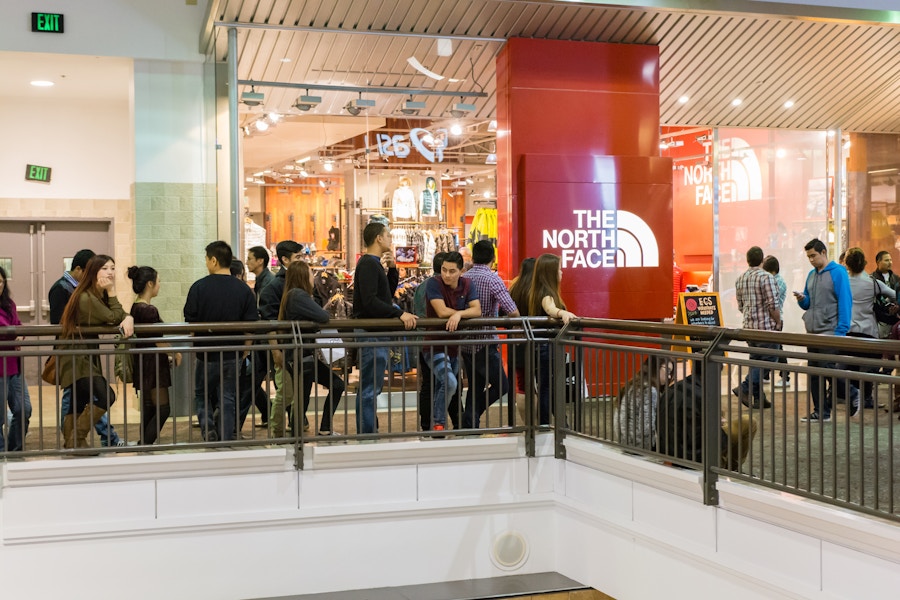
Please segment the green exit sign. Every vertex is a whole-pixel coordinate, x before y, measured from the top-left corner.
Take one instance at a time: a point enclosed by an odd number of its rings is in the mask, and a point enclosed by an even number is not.
[[[49,167],[34,165],[26,165],[26,175],[25,179],[28,181],[35,181],[49,183],[51,178],[51,168]]]
[[[32,32],[39,32],[64,33],[64,15],[51,13],[40,13],[32,12]]]

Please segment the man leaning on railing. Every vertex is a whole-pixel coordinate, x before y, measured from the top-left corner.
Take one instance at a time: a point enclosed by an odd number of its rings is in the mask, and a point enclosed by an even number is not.
[[[384,223],[374,222],[366,226],[363,233],[363,240],[366,246],[366,253],[361,256],[357,264],[354,276],[353,307],[353,319],[379,319],[400,318],[406,330],[416,327],[416,316],[395,306],[392,301],[393,295],[399,281],[399,272],[391,260],[388,264],[387,274],[381,263],[381,256],[392,249],[390,233]],[[373,344],[360,347],[359,355],[359,384],[356,405],[357,433],[364,434],[378,432],[375,411],[376,398],[382,390],[389,357],[389,348],[385,339],[376,337],[359,339]]]

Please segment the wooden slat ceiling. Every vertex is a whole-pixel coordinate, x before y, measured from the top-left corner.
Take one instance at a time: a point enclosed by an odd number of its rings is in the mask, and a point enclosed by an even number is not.
[[[841,22],[748,14],[629,8],[566,3],[494,0],[218,0],[211,18],[220,23],[236,22],[289,29],[238,29],[239,79],[355,86],[384,86],[451,91],[484,91],[488,97],[466,100],[478,106],[469,118],[482,121],[494,117],[496,88],[494,59],[507,38],[521,37],[659,45],[660,51],[660,113],[662,125],[841,129],[858,132],[900,132],[900,113],[896,100],[900,91],[900,26]],[[297,114],[291,103],[305,90],[261,87],[266,96],[265,110]],[[323,97],[323,103],[307,114],[336,115],[358,94],[332,91],[309,92]],[[416,96],[428,105],[422,116],[445,118],[458,97]],[[365,94],[378,102],[371,116],[394,116],[406,96],[386,94]],[[419,73],[406,62],[413,55],[430,70],[464,82],[435,81]],[[468,36],[454,41],[452,56],[437,56],[437,39],[417,36]],[[226,60],[227,47],[225,27],[215,28],[214,50],[217,60]],[[737,108],[731,104],[735,97],[744,101]],[[788,100],[795,104],[789,110],[783,107]]]

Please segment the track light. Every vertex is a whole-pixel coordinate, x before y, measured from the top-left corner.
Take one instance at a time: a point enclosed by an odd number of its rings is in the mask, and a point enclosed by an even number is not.
[[[248,106],[254,107],[259,105],[263,103],[264,99],[264,94],[260,92],[255,92],[255,87],[251,85],[251,92],[244,92],[241,96],[241,102]]]
[[[374,108],[376,104],[374,99],[363,99],[360,92],[360,97],[347,103],[344,108],[350,115],[356,116],[360,114],[360,112],[369,108]]]
[[[426,103],[422,101],[416,101],[412,100],[412,96],[410,96],[410,99],[404,102],[398,112],[408,116],[418,115],[420,110],[426,109]]]
[[[263,119],[258,119],[254,124],[256,129],[260,132],[266,132],[269,127],[269,123]]]
[[[297,109],[304,112],[309,110],[321,103],[322,99],[320,96],[316,96],[308,95],[308,89],[306,94],[298,97],[293,105]]]
[[[470,104],[462,102],[454,104],[452,109],[448,112],[455,118],[460,118],[464,116],[468,113],[476,110],[476,106],[474,104]]]
[[[452,135],[457,136],[461,135],[463,131],[463,128],[457,123],[453,123],[450,128],[449,130]]]

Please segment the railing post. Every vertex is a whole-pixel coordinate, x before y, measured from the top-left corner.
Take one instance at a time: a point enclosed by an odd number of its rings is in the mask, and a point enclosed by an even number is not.
[[[556,334],[552,341],[553,357],[551,363],[551,376],[553,380],[553,392],[552,397],[555,419],[554,425],[555,457],[562,460],[566,457],[564,444],[566,424],[566,378],[564,369],[565,361],[565,346],[562,339],[569,329],[569,324],[565,324]]]
[[[721,364],[710,360],[712,356],[723,356],[724,352],[720,348],[720,343],[726,332],[722,328],[713,340],[704,354],[701,362],[703,375],[702,389],[703,426],[702,463],[704,505],[717,505],[719,500],[717,486],[718,474],[713,470],[719,467],[721,452],[720,444],[721,436]]]
[[[525,449],[527,457],[534,457],[536,453],[536,431],[534,415],[534,394],[535,368],[534,354],[535,350],[534,335],[528,319],[522,318],[522,326],[526,341],[525,342],[524,363],[523,367],[524,373],[524,380],[523,387],[525,391]],[[511,395],[518,392],[514,389],[510,389]]]
[[[304,375],[302,362],[303,358],[303,345],[299,327],[296,322],[292,322],[292,346],[291,351],[295,357],[293,363],[294,369],[290,376],[292,390],[291,407],[291,413],[293,424],[292,433],[294,449],[294,465],[296,470],[303,470],[304,460],[303,427],[303,420],[306,416],[302,408],[304,404],[300,396],[304,387],[302,379]],[[285,359],[284,367],[288,366]],[[285,387],[283,379],[283,388]]]

